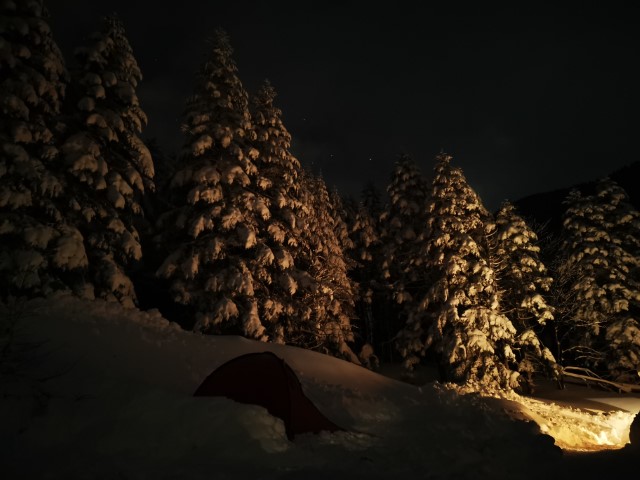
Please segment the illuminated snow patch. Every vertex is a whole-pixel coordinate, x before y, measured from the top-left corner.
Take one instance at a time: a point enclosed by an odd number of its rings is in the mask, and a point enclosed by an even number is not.
[[[563,450],[572,451],[593,451],[619,449],[629,443],[629,431],[636,413],[621,410],[608,412],[574,408],[540,401],[524,397],[520,397],[512,400],[521,406],[520,412],[538,424],[542,433],[552,436],[555,440],[555,444]]]

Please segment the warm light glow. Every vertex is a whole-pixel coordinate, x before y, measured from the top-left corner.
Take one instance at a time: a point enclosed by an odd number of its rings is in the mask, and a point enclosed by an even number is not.
[[[521,406],[520,412],[538,424],[542,433],[552,436],[555,440],[555,444],[563,450],[572,451],[593,451],[619,449],[629,443],[629,431],[636,413],[620,410],[609,412],[574,408],[551,403],[542,402],[529,398],[521,397],[515,401]]]

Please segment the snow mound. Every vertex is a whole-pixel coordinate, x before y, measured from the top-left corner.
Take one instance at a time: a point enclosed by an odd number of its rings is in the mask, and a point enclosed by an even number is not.
[[[63,296],[47,300],[34,300],[1,314],[16,321],[16,341],[33,346],[31,359],[3,382],[0,403],[0,460],[11,478],[263,478],[385,478],[401,476],[439,478],[538,478],[561,470],[561,454],[550,435],[541,435],[536,423],[513,419],[507,400],[462,394],[434,383],[419,387],[397,381],[336,358],[293,347],[252,341],[233,336],[206,336],[184,331],[154,311],[144,312],[99,300],[87,301]],[[324,414],[348,431],[298,436],[294,442],[287,441],[283,422],[259,406],[238,404],[226,398],[192,397],[196,388],[215,368],[237,355],[268,350],[285,359],[299,376],[305,392]]]

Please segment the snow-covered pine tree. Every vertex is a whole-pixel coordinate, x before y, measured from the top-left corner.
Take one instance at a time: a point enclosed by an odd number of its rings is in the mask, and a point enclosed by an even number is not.
[[[259,277],[267,279],[265,290],[256,290],[261,318],[266,318],[271,340],[327,352],[357,362],[348,344],[352,338],[349,321],[352,307],[353,286],[346,277],[346,266],[339,245],[334,245],[337,236],[328,233],[346,231],[346,227],[333,213],[333,206],[327,204],[328,196],[324,182],[307,177],[296,158],[290,152],[291,136],[282,122],[282,111],[274,104],[275,90],[267,81],[251,100],[251,111],[257,138],[254,143],[260,154],[256,161],[258,169],[258,187],[264,196],[269,215],[259,216],[259,226],[266,248],[259,258],[264,260],[266,251],[270,260],[257,262]],[[319,257],[324,251],[328,261],[323,264]]]
[[[256,137],[253,144],[260,153],[255,162],[258,168],[257,187],[263,196],[265,207],[258,216],[259,241],[263,242],[255,262],[256,275],[265,287],[256,291],[260,317],[264,319],[270,339],[275,342],[291,344],[302,347],[337,351],[318,329],[318,326],[303,320],[308,315],[305,301],[317,292],[319,285],[309,272],[311,260],[304,254],[307,250],[304,229],[312,207],[306,203],[301,184],[302,169],[300,163],[290,152],[291,136],[283,123],[281,110],[275,105],[276,91],[267,80],[251,99],[251,111]]]
[[[593,229],[587,218],[587,210],[593,210],[592,198],[585,196],[577,189],[572,189],[563,202],[566,207],[562,220],[562,228],[554,261],[554,276],[557,282],[554,289],[555,305],[557,306],[556,319],[559,347],[563,365],[567,363],[592,366],[602,359],[600,358],[593,362],[585,361],[585,356],[592,358],[596,351],[588,348],[591,343],[592,334],[587,322],[581,320],[583,307],[580,305],[584,296],[580,290],[574,287],[582,280],[584,268],[589,268],[590,261],[586,261],[584,266],[576,260],[584,258],[582,235]],[[598,254],[598,249],[592,252]]]
[[[355,268],[357,261],[352,254],[355,247],[352,232],[353,227],[356,221],[356,217],[360,208],[360,204],[353,196],[349,195],[344,196],[340,195],[336,188],[331,195],[331,199],[333,206],[333,208],[340,212],[340,216],[345,226],[345,232],[340,232],[338,236],[347,235],[347,240],[341,240],[342,249],[345,252]]]
[[[348,344],[354,341],[351,320],[355,314],[354,310],[357,286],[349,277],[348,272],[350,263],[335,232],[344,228],[342,219],[335,215],[334,209],[324,180],[304,172],[300,177],[301,199],[306,208],[306,213],[302,219],[302,241],[297,261],[301,268],[307,271],[315,283],[315,288],[302,299],[302,328],[314,334],[317,339],[318,346],[330,353],[356,363],[360,363]]]
[[[154,193],[157,195],[166,191],[171,179],[175,172],[178,162],[175,153],[166,151],[160,144],[156,137],[143,139],[152,157],[154,165],[154,182],[155,186]]]
[[[185,142],[170,188],[171,203],[176,205],[159,220],[160,242],[168,254],[156,274],[171,281],[171,290],[177,302],[192,307],[196,313],[194,330],[209,333],[232,333],[267,341],[268,337],[255,295],[255,290],[268,279],[254,276],[252,268],[253,261],[265,265],[275,261],[275,255],[264,242],[259,230],[259,220],[271,216],[264,195],[260,193],[259,176],[255,162],[260,152],[252,145],[256,137],[249,114],[248,95],[239,79],[231,45],[226,33],[218,28],[211,42],[209,54],[197,73],[194,93],[187,101],[184,126]],[[280,258],[279,262],[285,270],[289,258]]]
[[[393,337],[404,327],[414,300],[419,298],[427,290],[420,271],[419,246],[424,239],[423,233],[426,225],[426,203],[428,192],[427,183],[414,160],[408,155],[402,154],[395,163],[390,182],[387,188],[388,200],[380,217],[380,237],[382,245],[378,267],[382,284],[387,293],[381,296],[381,315],[379,329],[383,338],[379,339],[384,347],[382,353],[386,360],[391,360],[395,352],[391,350]]]
[[[385,310],[388,297],[381,271],[381,263],[383,248],[381,226],[380,220],[384,205],[382,194],[372,182],[367,182],[362,190],[360,199],[351,230],[351,236],[354,243],[354,249],[351,254],[360,264],[353,272],[353,277],[360,286],[360,301],[358,305],[358,315],[365,324],[365,337],[373,349],[372,353],[376,354],[375,361],[385,351],[394,354],[391,338],[390,327]]]
[[[353,216],[349,231],[352,247],[347,253],[355,263],[352,269],[351,276],[359,286],[356,304],[359,322],[361,341],[374,348],[378,340],[379,326],[375,321],[373,312],[374,292],[380,291],[380,274],[378,261],[380,257],[381,246],[380,235],[377,222],[363,203],[360,203]]]
[[[156,234],[155,225],[159,217],[171,207],[167,198],[171,179],[176,169],[178,162],[176,154],[172,152],[167,152],[159,143],[156,137],[151,137],[143,140],[148,149],[153,160],[154,172],[154,189],[145,191],[142,204],[145,221],[145,230],[140,232],[143,254],[143,259],[144,269],[154,263],[150,258],[156,253],[154,238]],[[159,265],[155,265],[152,270],[148,272],[151,277],[155,276],[155,271]]]
[[[427,285],[426,293],[416,300],[405,327],[398,336],[397,341],[407,367],[415,365],[428,348],[433,347],[439,355],[444,374],[447,380],[477,388],[492,387],[508,388],[517,386],[517,375],[509,366],[516,360],[512,349],[515,343],[516,330],[509,319],[500,313],[499,296],[494,271],[490,266],[485,224],[491,220],[479,197],[468,184],[461,169],[450,166],[451,156],[441,153],[437,159],[427,207],[426,240],[417,258],[425,264],[407,267],[424,273],[423,281]]]
[[[426,219],[425,211],[427,195],[427,184],[414,160],[407,154],[400,156],[395,165],[390,184],[387,188],[388,202],[381,216],[382,237],[385,244],[383,267],[384,277],[390,279],[391,284],[398,284],[404,274],[405,267],[412,258],[414,246],[414,242],[423,232]],[[411,293],[405,291],[397,291],[400,296]]]
[[[568,324],[571,342],[568,349],[574,353],[573,359],[593,368],[603,368],[615,379],[636,382],[640,381],[640,279],[638,275],[640,268],[640,215],[630,204],[625,191],[611,179],[602,179],[596,186],[596,195],[584,196],[574,190],[566,200],[567,208],[563,223],[565,238],[563,246],[565,260],[559,270],[572,278],[571,289],[576,299],[576,307],[571,318],[562,319]]]
[[[59,200],[64,194],[64,183],[60,173],[57,137],[59,115],[67,78],[66,68],[47,21],[48,15],[42,1],[19,1],[3,0],[0,4],[0,146],[0,286],[1,294],[45,295],[55,290],[77,287],[77,281],[87,262],[81,235],[77,229],[66,222],[59,206]]]
[[[539,337],[548,321],[553,321],[553,309],[548,303],[546,296],[550,291],[552,280],[540,258],[540,250],[536,233],[531,229],[523,218],[517,214],[514,205],[505,201],[495,217],[495,226],[489,223],[489,242],[492,252],[492,265],[500,290],[500,302],[502,310],[511,320],[518,332],[513,349],[517,360],[517,371],[524,375],[530,386],[533,373],[541,370],[548,375],[555,376],[557,371],[556,361],[552,353],[541,341]]]
[[[291,343],[302,347],[308,344],[308,335],[300,331],[297,320],[299,313],[297,300],[312,283],[307,273],[299,269],[294,259],[300,243],[300,220],[302,205],[300,201],[298,179],[301,168],[299,161],[290,152],[291,136],[281,120],[282,111],[273,103],[277,94],[271,83],[266,80],[249,102],[256,138],[252,145],[261,153],[255,161],[258,172],[255,182],[260,193],[256,215],[257,235],[259,244],[251,269],[262,288],[254,288],[258,311],[270,340],[279,343]]]
[[[382,283],[380,267],[381,252],[383,247],[381,236],[382,235],[380,221],[383,206],[380,193],[373,184],[368,183],[361,192],[361,198],[353,215],[353,221],[350,227],[350,234],[353,244],[352,257],[363,264],[359,268],[361,277],[366,285],[364,286],[368,291],[381,289]],[[367,294],[369,298],[371,292]]]
[[[380,220],[380,215],[382,214],[383,204],[382,196],[380,192],[374,184],[369,181],[364,187],[361,194],[361,200],[360,204],[366,209],[369,214],[375,221],[377,225]]]
[[[100,30],[91,35],[86,45],[76,50],[78,69],[73,72],[69,98],[66,138],[62,146],[69,185],[73,188],[74,196],[70,198],[68,216],[78,225],[85,239],[85,246],[89,260],[89,279],[97,297],[119,302],[128,307],[135,306],[136,296],[129,274],[132,267],[142,256],[139,228],[143,221],[142,199],[146,191],[153,190],[154,165],[149,151],[139,136],[147,121],[136,94],[136,88],[142,77],[121,21],[115,17],[105,17]]]
[[[353,248],[353,244],[349,234],[349,227],[348,225],[349,217],[353,215],[355,201],[350,197],[343,199],[337,189],[338,188],[334,188],[329,195],[331,214],[336,221],[334,232],[343,251],[345,252]]]

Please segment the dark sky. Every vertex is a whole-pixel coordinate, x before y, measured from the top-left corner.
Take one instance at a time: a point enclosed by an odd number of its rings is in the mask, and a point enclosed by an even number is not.
[[[166,150],[176,150],[181,144],[180,121],[185,100],[192,90],[194,74],[205,55],[205,40],[219,25],[229,32],[241,78],[248,92],[254,92],[265,77],[277,88],[285,124],[294,138],[294,153],[343,193],[357,195],[368,180],[385,189],[398,153],[411,153],[426,174],[431,174],[434,156],[443,149],[450,153],[489,208],[496,208],[504,198],[515,200],[528,194],[563,187],[599,177],[638,159],[640,64],[640,10],[610,7],[523,8],[472,8],[461,2],[437,8],[418,2],[392,1],[376,7],[370,2],[182,1],[159,7],[155,1],[120,0],[96,2],[84,0],[47,0],[54,34],[71,66],[73,49],[97,26],[100,16],[117,11],[123,20],[133,49],[145,77],[138,92],[150,122],[143,135],[157,138]]]

